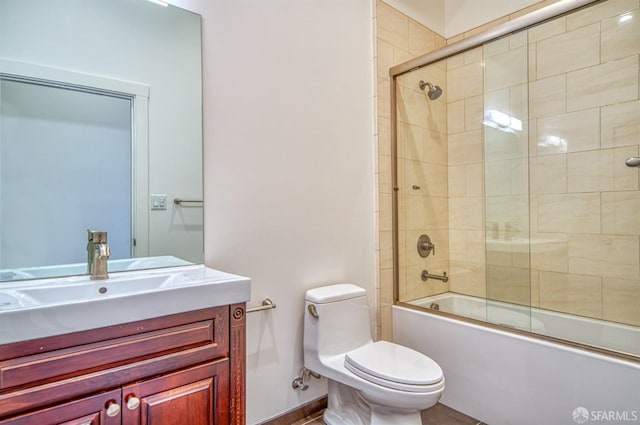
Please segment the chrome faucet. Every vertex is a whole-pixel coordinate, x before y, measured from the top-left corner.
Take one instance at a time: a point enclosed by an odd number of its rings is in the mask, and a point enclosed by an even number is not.
[[[88,251],[87,269],[87,273],[91,275],[91,280],[108,279],[107,262],[110,256],[110,249],[107,243],[107,232],[103,231],[87,230],[88,234],[87,253]]]

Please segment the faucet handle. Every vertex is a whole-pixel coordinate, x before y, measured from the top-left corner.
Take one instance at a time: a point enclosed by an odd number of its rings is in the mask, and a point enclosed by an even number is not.
[[[88,242],[96,244],[106,244],[107,242],[107,232],[105,231],[99,231],[95,230],[87,229],[88,235]]]
[[[110,249],[108,245],[106,244],[99,244],[98,250],[98,254],[99,258],[104,260],[108,260],[110,256]]]
[[[435,244],[432,243],[431,239],[428,235],[424,234],[419,237],[417,245],[417,250],[420,256],[424,258],[428,256],[432,253],[435,255]]]

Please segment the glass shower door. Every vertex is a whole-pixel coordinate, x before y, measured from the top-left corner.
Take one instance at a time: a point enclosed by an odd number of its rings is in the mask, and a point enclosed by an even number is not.
[[[397,299],[401,302],[573,342],[640,356],[640,141],[640,9],[637,2],[604,1],[538,24],[396,76],[397,183],[394,194],[397,198],[398,281]],[[416,250],[424,233],[436,247],[436,256],[420,257]],[[448,282],[421,278],[426,270],[432,275],[447,270]],[[444,88],[439,95],[431,95],[436,85]]]
[[[532,248],[532,271],[537,277],[536,303],[542,310],[572,315],[603,329],[581,332],[577,328],[550,332],[553,336],[618,350],[640,353],[640,239],[640,214],[639,169],[625,164],[628,158],[638,157],[640,138],[640,102],[638,96],[638,61],[640,50],[640,12],[637,5],[605,2],[530,29],[529,36],[536,65],[530,78],[531,122],[536,134],[531,140],[531,202],[533,207],[532,228],[541,241],[540,248]]]
[[[484,138],[484,172],[485,234],[487,307],[486,321],[523,330],[531,330],[533,323],[530,312],[532,291],[530,263],[530,244],[534,241],[530,234],[529,158],[528,81],[529,70],[527,32],[523,31],[488,43],[483,46],[484,81],[482,126]]]

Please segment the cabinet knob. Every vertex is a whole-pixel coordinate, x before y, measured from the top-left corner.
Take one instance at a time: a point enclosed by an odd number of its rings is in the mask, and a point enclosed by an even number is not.
[[[121,408],[119,404],[114,401],[110,401],[107,405],[106,408],[106,412],[107,416],[112,417],[119,415]]]
[[[137,409],[140,405],[140,399],[137,397],[133,396],[129,396],[128,398],[127,396],[126,403],[127,407],[129,410],[133,410]]]

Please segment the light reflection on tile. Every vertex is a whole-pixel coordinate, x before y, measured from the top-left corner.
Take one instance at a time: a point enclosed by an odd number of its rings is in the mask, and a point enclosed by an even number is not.
[[[545,154],[571,152],[599,149],[600,145],[600,111],[597,107],[592,109],[540,118],[537,121],[537,150],[538,154]]]
[[[636,10],[622,15],[607,19],[602,21],[601,37],[602,53],[601,61],[605,62],[630,56],[640,54],[640,11]]]

